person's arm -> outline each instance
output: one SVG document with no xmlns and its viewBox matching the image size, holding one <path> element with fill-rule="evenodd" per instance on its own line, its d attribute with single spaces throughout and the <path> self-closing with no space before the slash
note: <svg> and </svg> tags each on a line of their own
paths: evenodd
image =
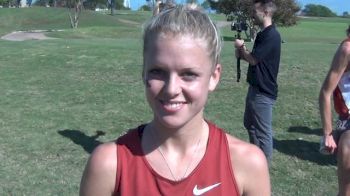
<svg viewBox="0 0 350 196">
<path fill-rule="evenodd" d="M 236 57 L 240 57 L 242 59 L 246 61 L 251 65 L 256 65 L 258 63 L 257 59 L 253 56 L 251 54 L 246 47 L 246 46 L 243 40 L 237 39 L 234 44 L 236 49 Z"/>
<path fill-rule="evenodd" d="M 333 58 L 332 62 L 331 67 L 321 88 L 319 96 L 319 106 L 321 118 L 326 150 L 327 148 L 330 153 L 334 153 L 337 146 L 331 134 L 332 132 L 332 122 L 331 99 L 332 95 L 342 75 L 346 69 L 349 61 L 350 48 L 350 44 L 345 42 L 338 49 Z"/>
<path fill-rule="evenodd" d="M 240 195 L 249 196 L 271 196 L 271 189 L 270 180 L 267 162 L 266 158 L 262 151 L 256 146 L 242 141 L 227 134 L 231 156 L 232 167 L 239 191 Z"/>
<path fill-rule="evenodd" d="M 110 196 L 114 194 L 117 166 L 117 160 L 116 147 L 115 143 L 107 143 L 101 145 L 96 148 L 89 159 L 84 171 L 81 181 L 80 188 L 80 196 Z"/>
</svg>

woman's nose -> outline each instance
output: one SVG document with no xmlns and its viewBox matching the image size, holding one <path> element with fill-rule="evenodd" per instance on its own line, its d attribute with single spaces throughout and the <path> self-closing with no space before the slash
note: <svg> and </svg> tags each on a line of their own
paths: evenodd
<svg viewBox="0 0 350 196">
<path fill-rule="evenodd" d="M 181 91 L 181 82 L 179 77 L 175 74 L 170 74 L 167 81 L 166 82 L 164 88 L 164 92 L 170 97 L 172 97 L 178 95 Z"/>
</svg>

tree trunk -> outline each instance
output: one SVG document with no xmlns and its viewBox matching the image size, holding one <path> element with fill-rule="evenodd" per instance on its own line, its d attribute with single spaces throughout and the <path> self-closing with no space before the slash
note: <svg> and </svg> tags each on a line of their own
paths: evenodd
<svg viewBox="0 0 350 196">
<path fill-rule="evenodd" d="M 70 8 L 69 9 L 69 14 L 71 25 L 72 28 L 76 28 L 78 27 L 79 17 L 81 12 L 82 6 L 81 0 L 76 0 L 78 1 L 75 1 L 74 9 Z"/>
</svg>

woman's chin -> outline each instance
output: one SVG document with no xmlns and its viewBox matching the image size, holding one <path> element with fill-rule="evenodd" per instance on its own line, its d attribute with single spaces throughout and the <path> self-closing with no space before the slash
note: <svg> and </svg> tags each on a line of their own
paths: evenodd
<svg viewBox="0 0 350 196">
<path fill-rule="evenodd" d="M 157 120 L 159 124 L 160 123 L 163 126 L 170 129 L 176 129 L 181 127 L 185 125 L 187 121 L 185 119 L 177 117 L 169 116 L 164 116 L 162 117 Z"/>
</svg>

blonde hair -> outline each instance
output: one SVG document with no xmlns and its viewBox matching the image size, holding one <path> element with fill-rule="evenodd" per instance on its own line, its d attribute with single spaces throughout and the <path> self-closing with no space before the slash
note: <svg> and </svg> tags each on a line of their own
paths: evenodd
<svg viewBox="0 0 350 196">
<path fill-rule="evenodd" d="M 221 41 L 219 33 L 217 28 L 213 22 L 205 12 L 197 6 L 189 5 L 176 5 L 175 7 L 165 10 L 152 18 L 149 22 L 145 24 L 144 28 L 143 45 L 143 55 L 145 60 L 145 55 L 148 49 L 149 44 L 153 36 L 161 34 L 170 34 L 175 36 L 184 35 L 189 35 L 195 39 L 199 39 L 203 41 L 212 61 L 214 67 L 219 61 L 221 49 Z"/>
</svg>

